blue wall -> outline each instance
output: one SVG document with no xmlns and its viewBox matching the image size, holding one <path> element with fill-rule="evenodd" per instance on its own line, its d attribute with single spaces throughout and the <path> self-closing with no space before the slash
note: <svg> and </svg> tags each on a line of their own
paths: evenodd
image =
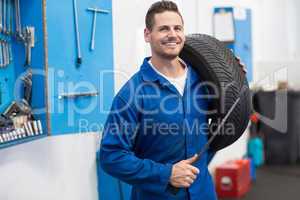
<svg viewBox="0 0 300 200">
<path fill-rule="evenodd" d="M 247 78 L 250 83 L 253 79 L 253 74 L 252 53 L 252 38 L 251 34 L 252 30 L 251 25 L 252 22 L 251 18 L 252 18 L 250 9 L 245 9 L 245 15 L 246 13 L 245 19 L 238 19 L 234 17 L 233 18 L 234 29 L 235 33 L 234 34 L 235 40 L 234 42 L 227 45 L 228 48 L 231 48 L 236 56 L 240 57 L 241 61 L 245 64 L 247 71 Z M 227 12 L 231 12 L 234 13 L 234 8 L 232 7 L 219 7 L 214 9 L 214 13 L 218 13 L 223 11 Z"/>
<path fill-rule="evenodd" d="M 49 95 L 48 99 L 50 108 L 50 119 L 51 135 L 92 131 L 96 131 L 101 128 L 105 120 L 107 114 L 103 110 L 108 111 L 114 94 L 113 69 L 113 53 L 112 30 L 112 5 L 110 0 L 101 0 L 97 1 L 91 0 L 81 1 L 77 0 L 78 17 L 79 21 L 80 41 L 82 56 L 82 65 L 76 66 L 76 59 L 77 51 L 74 20 L 73 5 L 73 1 L 47 1 L 47 21 L 48 43 L 48 83 Z M 87 7 L 95 7 L 106 10 L 110 10 L 110 14 L 98 13 L 97 18 L 95 44 L 95 50 L 90 52 L 90 44 L 92 29 L 93 12 L 87 11 Z M 59 99 L 59 96 L 64 93 L 80 93 L 83 92 L 99 92 L 99 96 L 87 97 L 79 97 L 74 99 L 68 98 Z"/>
</svg>

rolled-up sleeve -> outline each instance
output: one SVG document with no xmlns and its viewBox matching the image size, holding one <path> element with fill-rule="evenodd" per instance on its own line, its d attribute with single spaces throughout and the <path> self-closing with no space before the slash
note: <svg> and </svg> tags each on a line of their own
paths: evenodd
<svg viewBox="0 0 300 200">
<path fill-rule="evenodd" d="M 156 193 L 161 193 L 166 191 L 172 171 L 172 165 L 159 163 L 149 159 L 142 159 L 137 157 L 133 151 L 135 138 L 139 132 L 139 116 L 136 107 L 131 105 L 119 96 L 116 96 L 113 102 L 110 113 L 105 124 L 100 147 L 100 164 L 103 170 L 112 176 L 143 190 Z"/>
</svg>

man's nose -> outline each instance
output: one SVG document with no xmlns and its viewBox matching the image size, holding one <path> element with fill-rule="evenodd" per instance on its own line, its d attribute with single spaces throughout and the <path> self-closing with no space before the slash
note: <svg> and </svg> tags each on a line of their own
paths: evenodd
<svg viewBox="0 0 300 200">
<path fill-rule="evenodd" d="M 177 33 L 176 33 L 175 29 L 171 28 L 168 33 L 168 37 L 176 37 Z"/>
</svg>

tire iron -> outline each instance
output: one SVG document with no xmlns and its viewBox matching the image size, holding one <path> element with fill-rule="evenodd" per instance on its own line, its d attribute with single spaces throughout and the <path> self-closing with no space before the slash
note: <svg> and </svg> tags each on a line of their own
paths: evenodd
<svg viewBox="0 0 300 200">
<path fill-rule="evenodd" d="M 90 50 L 93 51 L 95 48 L 95 41 L 96 25 L 97 17 L 97 13 L 103 13 L 108 14 L 109 12 L 110 11 L 96 8 L 87 8 L 87 11 L 89 11 L 93 12 L 93 18 L 92 33 L 90 46 Z"/>
<path fill-rule="evenodd" d="M 73 4 L 74 18 L 75 27 L 76 37 L 77 54 L 77 58 L 76 61 L 77 67 L 81 65 L 82 61 L 82 58 L 80 44 L 80 36 L 78 20 L 78 15 L 77 4 L 77 0 L 73 0 Z"/>
</svg>

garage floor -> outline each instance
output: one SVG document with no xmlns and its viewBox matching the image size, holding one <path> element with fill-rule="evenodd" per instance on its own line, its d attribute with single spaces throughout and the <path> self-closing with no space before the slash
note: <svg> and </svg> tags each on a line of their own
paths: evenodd
<svg viewBox="0 0 300 200">
<path fill-rule="evenodd" d="M 251 190 L 240 200 L 293 200 L 300 199 L 300 164 L 295 166 L 267 166 L 257 169 L 257 180 L 252 185 Z M 224 200 L 234 200 L 232 199 L 221 199 Z"/>
</svg>

